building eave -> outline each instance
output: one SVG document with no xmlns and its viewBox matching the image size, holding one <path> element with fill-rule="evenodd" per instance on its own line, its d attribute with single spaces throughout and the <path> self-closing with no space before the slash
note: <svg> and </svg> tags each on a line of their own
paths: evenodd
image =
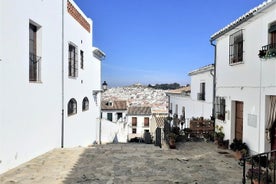
<svg viewBox="0 0 276 184">
<path fill-rule="evenodd" d="M 210 41 L 213 41 L 217 39 L 223 35 L 236 28 L 240 25 L 252 18 L 259 14 L 260 13 L 264 10 L 270 7 L 274 4 L 276 3 L 276 0 L 267 0 L 258 6 L 252 9 L 228 25 L 212 35 Z"/>
</svg>

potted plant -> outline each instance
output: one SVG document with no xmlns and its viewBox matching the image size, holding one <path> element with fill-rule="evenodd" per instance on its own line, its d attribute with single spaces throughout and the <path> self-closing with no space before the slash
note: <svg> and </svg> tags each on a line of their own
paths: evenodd
<svg viewBox="0 0 276 184">
<path fill-rule="evenodd" d="M 223 140 L 225 135 L 223 131 L 223 126 L 219 126 L 217 125 L 215 126 L 214 139 L 215 143 L 219 145 L 223 143 Z"/>
<path fill-rule="evenodd" d="M 244 143 L 240 140 L 236 139 L 234 139 L 232 143 L 230 145 L 230 149 L 235 152 L 235 157 L 238 161 L 239 160 L 244 157 L 246 157 L 249 153 L 249 149 L 246 143 Z"/>
<path fill-rule="evenodd" d="M 169 146 L 171 149 L 175 149 L 176 147 L 176 145 L 175 144 L 177 135 L 175 133 L 171 132 L 166 136 L 168 136 Z"/>
<path fill-rule="evenodd" d="M 248 170 L 246 175 L 247 179 L 251 180 L 253 183 L 254 184 L 264 184 L 270 181 L 271 181 L 271 177 L 268 172 L 264 170 L 260 167 L 255 167 L 248 169 Z"/>
</svg>

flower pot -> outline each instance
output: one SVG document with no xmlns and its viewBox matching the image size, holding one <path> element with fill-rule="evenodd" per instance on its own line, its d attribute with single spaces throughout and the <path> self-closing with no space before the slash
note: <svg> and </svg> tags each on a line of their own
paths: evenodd
<svg viewBox="0 0 276 184">
<path fill-rule="evenodd" d="M 174 138 L 170 138 L 169 141 L 169 146 L 171 149 L 175 149 L 176 147 L 175 143 L 175 139 Z"/>
<path fill-rule="evenodd" d="M 258 179 L 254 179 L 252 182 L 254 183 L 252 184 L 264 184 L 264 182 L 260 181 L 259 183 Z"/>
<path fill-rule="evenodd" d="M 235 151 L 234 154 L 235 159 L 238 160 L 242 159 L 243 155 L 241 151 Z"/>
</svg>

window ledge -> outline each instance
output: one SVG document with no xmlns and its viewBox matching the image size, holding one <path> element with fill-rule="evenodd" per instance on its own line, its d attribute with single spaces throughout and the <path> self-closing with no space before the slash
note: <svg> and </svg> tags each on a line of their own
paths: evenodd
<svg viewBox="0 0 276 184">
<path fill-rule="evenodd" d="M 40 84 L 44 83 L 41 81 L 29 81 L 29 83 Z"/>
<path fill-rule="evenodd" d="M 240 61 L 242 62 L 230 63 L 229 64 L 230 66 L 241 65 L 239 64 L 244 64 L 244 61 Z"/>
</svg>

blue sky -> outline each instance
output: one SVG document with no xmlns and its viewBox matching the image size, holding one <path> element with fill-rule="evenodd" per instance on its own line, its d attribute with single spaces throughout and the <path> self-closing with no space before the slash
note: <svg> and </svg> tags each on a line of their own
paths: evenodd
<svg viewBox="0 0 276 184">
<path fill-rule="evenodd" d="M 170 83 L 176 82 L 182 85 L 190 83 L 189 72 L 200 67 L 213 63 L 214 59 L 214 48 L 209 44 L 210 36 L 224 27 L 251 9 L 262 3 L 264 0 L 157 0 L 74 0 L 87 16 L 93 20 L 93 45 L 99 48 L 106 53 L 106 58 L 102 63 L 102 81 L 106 81 L 111 87 L 130 85 L 136 83 L 141 83 L 145 85 L 151 84 Z"/>
</svg>

